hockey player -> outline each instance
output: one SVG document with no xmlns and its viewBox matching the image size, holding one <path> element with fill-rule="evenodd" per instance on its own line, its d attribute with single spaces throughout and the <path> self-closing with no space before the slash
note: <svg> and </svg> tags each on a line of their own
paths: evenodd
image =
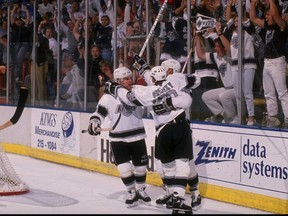
<svg viewBox="0 0 288 216">
<path fill-rule="evenodd" d="M 148 159 L 145 139 L 146 137 L 145 131 L 142 119 L 144 111 L 143 107 L 130 106 L 123 103 L 113 94 L 109 94 L 105 93 L 99 101 L 95 112 L 91 115 L 88 128 L 88 134 L 98 136 L 101 132 L 101 125 L 105 118 L 109 119 L 112 130 L 109 133 L 110 142 L 116 165 L 121 177 L 122 181 L 126 187 L 128 192 L 128 197 L 125 201 L 128 207 L 138 206 L 138 200 L 144 202 L 144 204 L 150 205 L 151 199 L 145 191 L 146 185 L 146 179 Z M 132 71 L 125 67 L 115 69 L 113 74 L 114 78 L 118 84 L 128 91 L 131 91 L 133 87 Z"/>
<path fill-rule="evenodd" d="M 194 160 L 190 160 L 190 172 L 188 180 L 189 189 L 191 193 L 191 206 L 194 211 L 198 210 L 200 208 L 201 202 L 201 196 L 198 190 L 199 177 L 198 176 L 195 165 Z M 168 187 L 167 186 L 167 180 L 164 175 L 161 161 L 158 158 L 157 151 L 157 147 L 155 150 L 155 160 L 156 170 L 159 174 L 160 175 L 163 182 L 163 188 L 166 192 L 166 195 L 156 200 L 156 204 L 160 206 L 165 204 L 167 208 L 172 208 L 171 203 L 172 205 L 171 198 L 171 194 Z M 169 59 L 162 62 L 161 65 L 164 69 L 166 71 L 166 75 L 168 76 L 172 74 L 179 73 L 181 72 L 181 65 L 177 60 L 173 59 Z M 149 70 L 147 66 L 144 74 L 145 80 L 147 80 L 150 85 L 153 84 L 151 80 L 151 70 Z M 144 59 L 138 59 L 138 62 L 143 65 L 147 65 Z M 196 83 L 193 88 L 197 88 L 200 83 L 200 77 L 196 80 L 197 85 Z M 178 76 L 183 76 L 183 75 L 178 74 L 180 75 Z M 185 81 L 184 77 L 183 78 Z"/>
<path fill-rule="evenodd" d="M 190 165 L 190 174 L 188 178 L 188 181 L 189 189 L 191 193 L 191 206 L 194 211 L 198 210 L 200 208 L 201 202 L 201 196 L 198 189 L 199 179 L 198 174 L 196 170 L 195 164 L 193 159 L 189 161 Z M 175 73 L 180 73 L 181 71 L 181 66 L 179 62 L 177 60 L 173 59 L 169 59 L 162 62 L 161 65 L 165 70 L 168 76 Z M 166 204 L 166 207 L 169 207 L 169 203 L 167 203 L 167 201 L 171 195 L 170 195 L 168 190 L 166 190 L 167 194 L 161 199 L 156 200 L 156 204 Z M 162 178 L 164 185 L 166 185 L 166 180 L 164 177 L 162 168 L 161 164 L 155 166 L 158 168 L 158 172 Z M 196 79 L 196 83 L 193 87 L 193 89 L 197 88 L 200 83 L 201 79 L 200 77 Z M 156 163 L 158 163 L 158 160 L 156 159 Z M 155 152 L 155 156 L 156 158 L 156 153 Z"/>
<path fill-rule="evenodd" d="M 167 180 L 167 186 L 171 192 L 173 213 L 181 212 L 182 213 L 192 213 L 191 207 L 185 204 L 184 200 L 185 190 L 190 172 L 190 166 L 189 161 L 193 158 L 192 147 L 192 140 L 189 121 L 186 118 L 185 113 L 185 109 L 192 105 L 192 99 L 189 93 L 195 82 L 195 77 L 178 73 L 167 77 L 165 69 L 159 65 L 151 69 L 151 81 L 155 84 L 150 86 L 137 86 L 131 91 L 120 87 L 111 81 L 106 84 L 108 90 L 116 95 L 125 103 L 129 105 L 143 106 L 147 106 L 153 116 L 156 127 L 157 141 L 155 147 L 158 152 L 158 156 L 162 163 L 164 176 Z M 140 63 L 141 67 L 139 71 L 143 77 L 146 69 L 148 68 Z"/>
</svg>

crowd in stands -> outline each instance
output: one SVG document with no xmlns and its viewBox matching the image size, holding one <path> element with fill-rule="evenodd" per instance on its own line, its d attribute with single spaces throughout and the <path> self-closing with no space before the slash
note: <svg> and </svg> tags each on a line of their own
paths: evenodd
<svg viewBox="0 0 288 216">
<path fill-rule="evenodd" d="M 193 101 L 191 109 L 191 119 L 195 120 L 233 124 L 261 125 L 263 116 L 262 111 L 267 113 L 267 122 L 261 126 L 276 127 L 288 127 L 287 63 L 288 59 L 288 0 L 243 0 L 242 21 L 238 20 L 238 0 L 191 0 L 191 11 L 188 13 L 187 0 L 169 0 L 156 28 L 153 37 L 149 42 L 150 56 L 143 55 L 152 66 L 159 65 L 165 60 L 172 58 L 180 62 L 181 66 L 185 66 L 183 72 L 197 73 L 201 78 L 201 85 L 193 91 Z M 111 0 L 90 0 L 87 14 L 85 0 L 62 0 L 59 8 L 56 0 L 38 0 L 34 9 L 34 1 L 24 0 L 13 0 L 9 6 L 7 1 L 0 1 L 0 65 L 8 66 L 11 73 L 11 95 L 15 104 L 18 99 L 18 90 L 20 85 L 26 85 L 31 88 L 33 81 L 33 62 L 36 62 L 35 81 L 35 93 L 36 105 L 41 106 L 56 107 L 56 100 L 58 91 L 60 100 L 59 108 L 68 109 L 83 109 L 84 97 L 84 90 L 87 86 L 87 110 L 94 110 L 98 100 L 103 94 L 104 82 L 112 77 L 113 69 L 123 65 L 133 70 L 133 56 L 139 53 L 143 46 L 147 33 L 147 26 L 152 26 L 164 0 L 149 0 L 149 19 L 147 24 L 147 17 L 146 0 L 117 0 L 117 5 Z M 240 51 L 238 45 L 238 27 L 241 23 L 243 27 L 244 52 L 243 61 L 242 84 L 239 85 L 238 58 Z M 196 21 L 199 14 L 206 18 L 216 20 L 216 24 L 210 28 L 198 30 Z M 188 56 L 187 41 L 188 14 L 191 15 L 192 41 L 191 56 Z M 255 106 L 255 99 L 264 101 L 263 107 Z M 146 84 L 138 75 L 134 81 L 139 84 Z M 7 55 L 7 37 L 10 37 L 9 55 L 9 59 Z M 156 50 L 155 42 L 161 43 L 160 52 Z M 8 16 L 10 16 L 9 35 L 7 32 Z M 60 62 L 60 72 L 57 68 L 57 62 Z M 238 94 L 241 85 L 243 95 Z M 191 62 L 191 67 L 186 66 L 187 61 Z M 117 40 L 113 37 L 116 30 Z M 116 20 L 114 17 L 115 9 L 117 14 Z M 113 55 L 116 51 L 116 62 Z M 87 44 L 88 52 L 84 51 Z M 58 77 L 60 82 L 57 90 Z M 8 15 L 8 6 L 11 11 Z M 36 32 L 33 31 L 36 23 Z M 26 66 L 31 66 L 29 71 Z M 223 69 L 224 63 L 227 68 Z"/>
</svg>

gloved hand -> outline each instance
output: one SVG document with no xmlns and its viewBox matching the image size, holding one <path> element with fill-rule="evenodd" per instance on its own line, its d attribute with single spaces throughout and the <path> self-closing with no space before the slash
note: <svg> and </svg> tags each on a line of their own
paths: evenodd
<svg viewBox="0 0 288 216">
<path fill-rule="evenodd" d="M 144 74 L 146 70 L 150 70 L 150 67 L 146 61 L 138 55 L 135 55 L 133 59 L 134 60 L 133 67 L 138 70 L 139 74 L 143 77 Z"/>
<path fill-rule="evenodd" d="M 154 112 L 158 115 L 164 114 L 169 112 L 173 110 L 175 110 L 175 108 L 172 103 L 172 98 L 170 97 L 166 97 L 162 98 L 159 102 L 154 104 L 152 107 Z"/>
<path fill-rule="evenodd" d="M 193 73 L 195 74 L 189 74 L 186 76 L 187 80 L 187 85 L 184 87 L 187 88 L 196 89 L 201 83 L 201 77 L 197 74 Z"/>
<path fill-rule="evenodd" d="M 92 116 L 89 121 L 88 132 L 90 135 L 95 136 L 100 135 L 101 133 L 101 128 L 100 123 L 101 123 L 99 119 L 98 118 L 94 116 L 94 117 Z"/>
<path fill-rule="evenodd" d="M 121 86 L 118 83 L 113 80 L 108 80 L 110 81 L 105 82 L 104 91 L 104 93 L 110 94 L 114 96 L 117 96 L 117 89 Z"/>
</svg>

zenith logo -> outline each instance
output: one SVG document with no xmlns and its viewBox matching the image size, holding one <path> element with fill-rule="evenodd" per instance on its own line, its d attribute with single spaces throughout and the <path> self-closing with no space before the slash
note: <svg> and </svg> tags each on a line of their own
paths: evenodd
<svg viewBox="0 0 288 216">
<path fill-rule="evenodd" d="M 237 149 L 230 148 L 228 147 L 210 146 L 208 145 L 212 142 L 208 141 L 200 141 L 198 140 L 196 144 L 196 146 L 199 146 L 201 150 L 199 152 L 195 161 L 195 164 L 198 165 L 204 163 L 208 164 L 209 163 L 216 163 L 230 161 L 234 160 L 236 155 Z"/>
</svg>

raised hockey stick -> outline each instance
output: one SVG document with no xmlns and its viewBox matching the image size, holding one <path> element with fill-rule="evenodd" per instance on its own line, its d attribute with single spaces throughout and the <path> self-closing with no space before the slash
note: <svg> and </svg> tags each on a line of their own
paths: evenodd
<svg viewBox="0 0 288 216">
<path fill-rule="evenodd" d="M 21 116 L 24 109 L 25 105 L 28 95 L 28 88 L 25 87 L 21 87 L 20 90 L 19 99 L 17 105 L 16 111 L 15 112 L 11 119 L 2 125 L 0 125 L 0 130 L 2 130 L 12 125 L 17 123 Z"/>
<path fill-rule="evenodd" d="M 194 34 L 192 34 L 193 39 L 192 37 L 191 47 L 186 60 L 183 66 L 181 73 L 184 73 L 185 70 L 189 60 L 190 59 L 192 54 L 195 47 L 194 45 L 196 36 L 195 30 L 193 28 Z"/>
<path fill-rule="evenodd" d="M 190 49 L 189 53 L 185 62 L 182 69 L 181 73 L 183 74 L 185 70 L 189 60 L 191 56 L 194 49 L 193 45 L 195 36 L 194 36 L 192 40 L 192 47 Z"/>
<path fill-rule="evenodd" d="M 158 22 L 159 21 L 162 14 L 167 4 L 168 0 L 165 0 L 162 5 L 154 22 L 152 27 L 151 28 L 149 33 L 147 37 L 139 54 L 139 55 L 141 58 L 146 48 L 151 37 Z"/>
<path fill-rule="evenodd" d="M 100 131 L 112 131 L 112 128 L 101 128 Z M 88 133 L 88 130 L 83 129 L 82 131 L 81 129 L 81 133 Z"/>
</svg>

